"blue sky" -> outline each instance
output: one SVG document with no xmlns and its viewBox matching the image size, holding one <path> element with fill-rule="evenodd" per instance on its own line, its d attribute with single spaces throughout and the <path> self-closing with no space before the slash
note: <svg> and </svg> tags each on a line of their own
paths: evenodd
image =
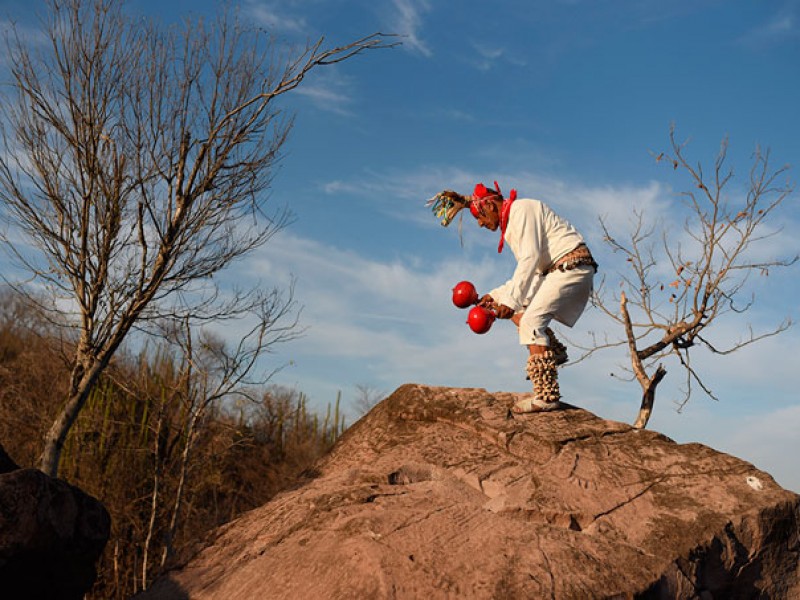
<svg viewBox="0 0 800 600">
<path fill-rule="evenodd" d="M 377 31 L 404 34 L 402 47 L 368 54 L 312 74 L 283 104 L 298 117 L 271 192 L 275 206 L 289 205 L 296 221 L 268 245 L 227 274 L 228 281 L 286 286 L 294 277 L 306 335 L 270 354 L 271 365 L 287 364 L 274 381 L 303 390 L 321 410 L 340 391 L 349 406 L 359 385 L 389 393 L 404 382 L 517 391 L 529 390 L 523 374 L 525 355 L 510 324 L 498 323 L 485 337 L 472 334 L 464 323 L 465 315 L 450 304 L 450 288 L 461 279 L 471 279 L 482 293 L 507 279 L 514 267 L 511 254 L 496 255 L 496 238 L 465 218 L 462 247 L 456 228 L 441 229 L 424 206 L 424 200 L 446 187 L 467 193 L 477 181 L 499 181 L 501 188 L 546 201 L 573 222 L 587 238 L 609 282 L 626 266 L 603 246 L 597 220 L 602 215 L 623 234 L 635 208 L 678 228 L 680 214 L 677 195 L 689 185 L 686 179 L 653 160 L 651 153 L 667 149 L 671 122 L 682 139 L 690 139 L 687 156 L 711 166 L 722 138 L 730 137 L 729 164 L 737 174 L 735 185 L 744 185 L 754 147 L 770 148 L 775 166 L 800 162 L 800 1 L 553 1 L 437 2 L 433 0 L 246 0 L 234 3 L 248 21 L 275 33 L 282 43 L 300 45 L 324 35 L 329 44 L 345 43 Z M 797 328 L 725 358 L 698 353 L 696 362 L 720 401 L 696 393 L 680 414 L 675 408 L 683 379 L 677 364 L 666 363 L 669 373 L 659 390 L 650 427 L 682 442 L 698 441 L 752 462 L 790 489 L 800 490 L 800 474 L 794 459 L 800 452 L 797 356 L 800 352 L 800 333 Z M 608 376 L 628 360 L 621 350 L 612 350 L 561 371 L 564 399 L 606 418 L 632 422 L 639 405 L 639 386 Z M 764 328 L 787 317 L 800 318 L 798 266 L 751 283 L 759 301 L 748 315 L 719 323 L 718 337 L 731 340 L 749 323 Z M 781 232 L 760 248 L 765 254 L 794 255 L 800 248 L 800 210 L 795 193 L 780 212 Z M 171 20 L 214 13 L 218 3 L 201 0 L 161 2 L 130 0 L 129 9 Z M 568 335 L 579 339 L 590 330 L 620 334 L 591 309 Z M 35 4 L 0 0 L 0 15 L 28 24 Z"/>
</svg>

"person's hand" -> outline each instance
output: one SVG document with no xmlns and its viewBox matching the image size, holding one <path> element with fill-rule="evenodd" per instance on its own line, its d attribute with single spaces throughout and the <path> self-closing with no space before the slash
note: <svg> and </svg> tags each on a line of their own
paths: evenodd
<svg viewBox="0 0 800 600">
<path fill-rule="evenodd" d="M 497 319 L 511 319 L 514 315 L 514 310 L 508 306 L 501 304 L 497 304 L 495 310 Z"/>
<path fill-rule="evenodd" d="M 480 306 L 491 309 L 494 308 L 495 302 L 490 294 L 485 294 L 478 302 L 478 306 Z"/>
</svg>

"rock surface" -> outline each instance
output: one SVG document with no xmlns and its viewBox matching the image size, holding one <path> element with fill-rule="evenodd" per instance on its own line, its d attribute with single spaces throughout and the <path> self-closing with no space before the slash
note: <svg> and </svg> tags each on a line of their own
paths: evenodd
<svg viewBox="0 0 800 600">
<path fill-rule="evenodd" d="M 217 531 L 213 542 L 184 566 L 158 581 L 141 599 L 366 598 L 800 598 L 800 496 L 780 488 L 770 476 L 743 461 L 698 444 L 679 445 L 660 434 L 601 419 L 579 408 L 537 415 L 513 416 L 507 411 L 517 394 L 489 393 L 481 389 L 436 388 L 405 384 L 350 429 L 306 482 Z"/>
<path fill-rule="evenodd" d="M 80 600 L 92 586 L 96 577 L 95 565 L 108 539 L 110 531 L 110 516 L 100 502 L 73 486 L 47 476 L 37 469 L 10 469 L 0 475 L 0 598 L 34 600 L 39 599 Z M 14 464 L 0 459 L 5 469 Z M 8 456 L 2 451 L 0 458 Z"/>
</svg>

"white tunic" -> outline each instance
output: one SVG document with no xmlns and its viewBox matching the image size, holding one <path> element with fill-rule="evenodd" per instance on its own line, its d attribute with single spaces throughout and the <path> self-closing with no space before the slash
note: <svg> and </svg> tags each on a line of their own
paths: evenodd
<svg viewBox="0 0 800 600">
<path fill-rule="evenodd" d="M 584 242 L 583 238 L 569 222 L 555 213 L 541 201 L 523 198 L 515 201 L 511 206 L 508 223 L 504 238 L 505 242 L 512 251 L 517 261 L 517 266 L 511 279 L 489 293 L 494 300 L 509 307 L 518 312 L 530 304 L 536 289 L 536 276 L 542 274 L 557 260 Z"/>
</svg>

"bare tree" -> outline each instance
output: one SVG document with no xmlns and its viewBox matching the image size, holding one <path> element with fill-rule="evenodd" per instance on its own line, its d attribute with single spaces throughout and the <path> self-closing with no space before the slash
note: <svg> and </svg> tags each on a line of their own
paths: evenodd
<svg viewBox="0 0 800 600">
<path fill-rule="evenodd" d="M 356 391 L 354 404 L 359 416 L 365 415 L 375 406 L 387 397 L 385 392 L 374 388 L 367 384 L 355 384 Z"/>
<path fill-rule="evenodd" d="M 4 97 L 3 154 L 0 158 L 0 196 L 13 229 L 3 239 L 20 265 L 50 294 L 52 315 L 69 314 L 63 338 L 68 342 L 71 378 L 64 406 L 47 435 L 39 467 L 48 474 L 57 474 L 60 453 L 68 433 L 95 382 L 131 330 L 164 318 L 202 322 L 240 316 L 269 302 L 258 288 L 221 293 L 212 276 L 263 245 L 289 221 L 287 211 L 264 213 L 268 186 L 293 121 L 276 105 L 276 99 L 297 87 L 314 67 L 341 62 L 367 50 L 392 46 L 383 34 L 375 34 L 346 45 L 325 50 L 322 39 L 295 53 L 281 53 L 267 33 L 247 30 L 225 15 L 211 25 L 189 24 L 181 32 L 125 15 L 118 0 L 48 0 L 49 13 L 44 26 L 48 47 L 37 52 L 15 33 L 8 40 L 13 93 Z"/>
<path fill-rule="evenodd" d="M 631 360 L 631 372 L 642 388 L 642 402 L 634 427 L 645 428 L 652 412 L 656 388 L 667 373 L 663 360 L 673 356 L 685 372 L 685 386 L 681 407 L 688 401 L 695 385 L 714 399 L 715 395 L 692 364 L 692 351 L 699 346 L 717 355 L 727 355 L 761 339 L 781 333 L 792 325 L 788 318 L 769 330 L 757 333 L 749 326 L 743 329 L 744 335 L 722 348 L 706 334 L 706 329 L 726 314 L 741 315 L 752 307 L 756 296 L 747 287 L 752 275 L 767 276 L 774 268 L 790 266 L 798 260 L 798 255 L 765 259 L 758 243 L 780 232 L 767 221 L 794 189 L 789 182 L 783 180 L 787 167 L 772 169 L 769 163 L 769 152 L 755 151 L 746 191 L 739 193 L 728 189 L 734 174 L 726 165 L 728 142 L 723 140 L 710 175 L 706 175 L 701 164 L 691 165 L 684 155 L 686 143 L 677 143 L 673 126 L 670 132 L 671 150 L 657 155 L 655 160 L 688 175 L 693 187 L 682 194 L 687 213 L 681 233 L 646 222 L 647 214 L 636 212 L 633 230 L 628 241 L 618 241 L 601 218 L 605 240 L 614 252 L 625 257 L 627 269 L 621 276 L 620 291 L 609 297 L 601 284 L 595 302 L 605 314 L 622 327 L 624 339 L 620 341 L 596 340 L 588 353 L 611 346 L 626 346 Z"/>
</svg>

